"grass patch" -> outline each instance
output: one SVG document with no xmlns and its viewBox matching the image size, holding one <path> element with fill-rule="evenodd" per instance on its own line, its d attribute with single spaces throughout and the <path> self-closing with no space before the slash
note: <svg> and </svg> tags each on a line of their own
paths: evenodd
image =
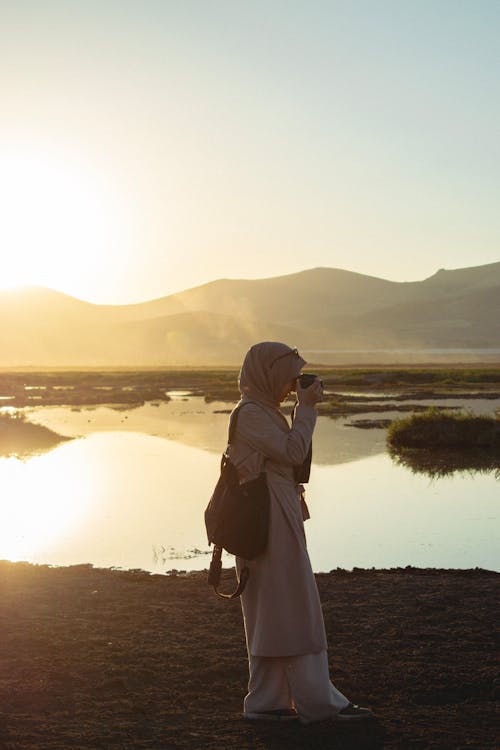
<svg viewBox="0 0 500 750">
<path fill-rule="evenodd" d="M 432 408 L 420 413 L 401 419 L 395 420 L 389 428 L 387 439 L 389 447 L 394 449 L 403 448 L 441 448 L 500 449 L 500 420 L 486 416 L 478 416 L 461 412 L 457 413 Z"/>
<path fill-rule="evenodd" d="M 491 417 L 462 413 L 453 413 L 432 408 L 424 412 L 394 421 L 388 429 L 387 442 L 390 455 L 399 464 L 411 469 L 414 473 L 422 473 L 432 477 L 443 477 L 459 472 L 473 473 L 477 472 L 484 473 L 495 472 L 496 477 L 500 479 L 500 419 Z"/>
<path fill-rule="evenodd" d="M 49 450 L 60 443 L 72 439 L 61 435 L 45 427 L 27 421 L 24 415 L 20 413 L 12 414 L 0 413 L 0 456 L 7 456 L 13 455 L 24 456 Z"/>
</svg>

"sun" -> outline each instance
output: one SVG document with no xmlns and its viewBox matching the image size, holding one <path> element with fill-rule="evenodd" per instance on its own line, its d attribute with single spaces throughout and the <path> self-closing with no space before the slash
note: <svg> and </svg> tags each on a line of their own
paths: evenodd
<svg viewBox="0 0 500 750">
<path fill-rule="evenodd" d="M 93 168 L 75 156 L 47 150 L 15 147 L 11 148 L 0 148 L 0 203 L 3 217 L 0 226 L 1 268 L 0 287 L 31 284 L 48 286 L 78 295 L 88 296 L 92 280 L 118 252 L 123 252 L 126 246 L 126 223 L 119 195 L 106 175 Z"/>
</svg>

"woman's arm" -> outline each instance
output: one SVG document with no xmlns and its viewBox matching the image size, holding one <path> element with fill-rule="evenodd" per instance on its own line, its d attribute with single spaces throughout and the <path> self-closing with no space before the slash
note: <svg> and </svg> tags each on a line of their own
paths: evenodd
<svg viewBox="0 0 500 750">
<path fill-rule="evenodd" d="M 281 429 L 270 414 L 268 414 L 258 405 L 249 402 L 239 413 L 236 429 L 236 436 L 253 448 L 267 457 L 275 461 L 292 465 L 297 465 L 302 463 L 307 455 L 316 421 L 316 409 L 312 406 L 298 403 L 292 428 L 288 432 Z"/>
</svg>

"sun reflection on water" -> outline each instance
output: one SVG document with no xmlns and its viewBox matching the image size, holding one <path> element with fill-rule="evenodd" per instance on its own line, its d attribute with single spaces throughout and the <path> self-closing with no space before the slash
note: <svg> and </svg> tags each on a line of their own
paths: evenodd
<svg viewBox="0 0 500 750">
<path fill-rule="evenodd" d="M 13 457 L 0 459 L 0 473 L 2 488 L 0 535 L 0 557 L 14 561 L 32 559 L 38 553 L 52 545 L 54 540 L 66 535 L 80 524 L 92 505 L 92 485 L 97 481 L 93 468 L 83 461 L 83 454 L 69 444 L 47 454 L 23 460 Z"/>
<path fill-rule="evenodd" d="M 162 571 L 173 568 L 192 570 L 208 567 L 203 512 L 219 472 L 219 454 L 227 430 L 227 415 L 200 411 L 200 403 L 171 402 L 157 409 L 146 407 L 129 412 L 126 424 L 122 413 L 102 408 L 75 414 L 66 408 L 46 409 L 40 413 L 51 427 L 75 437 L 49 452 L 23 461 L 13 458 L 0 458 L 0 558 L 63 565 L 82 563 Z M 395 465 L 386 453 L 380 452 L 382 436 L 356 432 L 338 422 L 320 418 L 315 437 L 315 463 L 306 494 L 312 517 L 305 527 L 313 568 L 318 571 L 339 567 L 387 567 L 411 565 L 441 567 L 483 567 L 498 570 L 498 554 L 495 533 L 498 516 L 498 482 L 494 475 L 457 476 L 432 479 L 411 473 L 407 468 Z"/>
</svg>

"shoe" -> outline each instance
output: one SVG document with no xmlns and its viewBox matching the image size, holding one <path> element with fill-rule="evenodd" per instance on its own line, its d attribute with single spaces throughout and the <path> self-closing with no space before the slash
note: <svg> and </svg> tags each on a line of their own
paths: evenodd
<svg viewBox="0 0 500 750">
<path fill-rule="evenodd" d="M 350 703 L 342 709 L 333 717 L 333 721 L 343 722 L 364 720 L 369 718 L 373 718 L 374 714 L 370 709 L 359 706 L 355 704 Z"/>
<path fill-rule="evenodd" d="M 277 710 L 272 710 L 257 712 L 248 712 L 243 716 L 247 720 L 281 721 L 298 720 L 298 715 L 295 709 L 275 709 Z"/>
</svg>

